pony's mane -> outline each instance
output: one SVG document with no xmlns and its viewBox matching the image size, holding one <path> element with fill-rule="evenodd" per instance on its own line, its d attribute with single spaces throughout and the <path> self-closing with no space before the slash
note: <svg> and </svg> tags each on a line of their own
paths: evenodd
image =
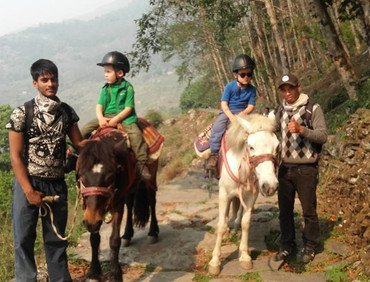
<svg viewBox="0 0 370 282">
<path fill-rule="evenodd" d="M 86 143 L 81 151 L 79 155 L 79 162 L 83 164 L 84 169 L 90 170 L 94 165 L 98 163 L 102 163 L 108 167 L 115 166 L 115 161 L 114 147 L 115 141 L 113 137 L 109 136 L 108 137 L 104 137 L 99 140 L 91 140 Z"/>
<path fill-rule="evenodd" d="M 267 131 L 271 132 L 275 131 L 276 124 L 274 120 L 262 115 L 256 114 L 252 114 L 242 118 L 250 123 L 249 133 L 245 130 L 239 122 L 233 122 L 229 129 L 227 131 L 227 140 L 226 144 L 227 148 L 232 148 L 238 152 L 242 150 L 248 135 L 255 133 L 259 131 Z"/>
</svg>

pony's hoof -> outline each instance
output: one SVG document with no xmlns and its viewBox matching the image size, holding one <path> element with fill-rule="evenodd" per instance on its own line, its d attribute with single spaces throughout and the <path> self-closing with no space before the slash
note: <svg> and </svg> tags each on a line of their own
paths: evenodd
<svg viewBox="0 0 370 282">
<path fill-rule="evenodd" d="M 126 247 L 130 246 L 131 242 L 131 239 L 122 239 L 122 244 L 125 248 Z"/>
<path fill-rule="evenodd" d="M 253 268 L 253 264 L 252 261 L 240 261 L 240 264 L 243 269 L 248 270 L 252 269 Z"/>
<path fill-rule="evenodd" d="M 209 265 L 208 270 L 209 274 L 214 275 L 218 275 L 220 272 L 220 268 L 219 264 L 218 266 L 213 266 Z"/>
<path fill-rule="evenodd" d="M 149 245 L 150 244 L 154 244 L 158 242 L 158 236 L 148 236 Z"/>
</svg>

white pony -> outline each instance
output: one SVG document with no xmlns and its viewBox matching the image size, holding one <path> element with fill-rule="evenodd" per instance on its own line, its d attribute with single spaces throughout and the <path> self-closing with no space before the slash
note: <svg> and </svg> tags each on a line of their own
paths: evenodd
<svg viewBox="0 0 370 282">
<path fill-rule="evenodd" d="M 252 260 L 248 252 L 248 234 L 250 223 L 251 213 L 259 192 L 264 196 L 272 196 L 278 188 L 278 182 L 276 174 L 278 164 L 276 157 L 278 152 L 279 142 L 274 132 L 275 126 L 275 121 L 274 117 L 267 117 L 254 114 L 243 118 L 237 116 L 238 122 L 234 122 L 226 133 L 222 143 L 222 157 L 221 176 L 219 182 L 219 219 L 217 227 L 217 238 L 212 258 L 209 264 L 209 274 L 218 275 L 220 271 L 220 264 L 221 246 L 222 238 L 227 229 L 227 225 L 226 218 L 228 214 L 231 202 L 235 203 L 238 198 L 242 206 L 241 223 L 242 231 L 239 249 L 239 260 L 242 267 L 246 269 L 252 269 Z M 236 218 L 237 207 L 233 204 L 233 219 Z"/>
</svg>

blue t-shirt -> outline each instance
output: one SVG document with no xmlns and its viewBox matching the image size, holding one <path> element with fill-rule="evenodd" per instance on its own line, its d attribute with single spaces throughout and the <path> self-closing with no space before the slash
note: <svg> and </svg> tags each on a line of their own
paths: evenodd
<svg viewBox="0 0 370 282">
<path fill-rule="evenodd" d="M 221 98 L 221 102 L 222 101 L 228 102 L 228 106 L 230 110 L 230 111 L 235 112 L 241 111 L 247 108 L 248 105 L 255 105 L 256 97 L 256 89 L 253 85 L 249 85 L 245 88 L 244 89 L 239 87 L 236 80 L 234 80 L 226 85 L 224 92 Z"/>
</svg>

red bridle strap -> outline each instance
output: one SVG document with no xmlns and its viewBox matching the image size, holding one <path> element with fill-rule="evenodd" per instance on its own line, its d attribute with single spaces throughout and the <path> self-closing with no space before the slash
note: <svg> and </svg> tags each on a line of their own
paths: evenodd
<svg viewBox="0 0 370 282">
<path fill-rule="evenodd" d="M 105 187 L 99 186 L 92 186 L 86 187 L 80 180 L 80 190 L 82 197 L 96 195 L 103 196 L 107 198 L 109 198 L 113 197 L 114 193 L 112 186 Z"/>
<path fill-rule="evenodd" d="M 271 161 L 274 163 L 275 169 L 278 165 L 276 158 L 273 154 L 261 154 L 263 155 L 252 156 L 254 157 L 249 157 L 249 162 L 251 166 L 251 167 L 255 169 L 260 163 L 267 161 Z"/>
</svg>

